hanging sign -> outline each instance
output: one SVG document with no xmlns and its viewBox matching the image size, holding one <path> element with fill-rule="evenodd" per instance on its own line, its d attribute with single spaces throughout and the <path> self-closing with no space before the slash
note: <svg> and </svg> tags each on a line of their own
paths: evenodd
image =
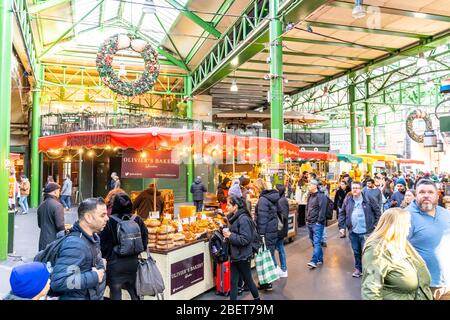
<svg viewBox="0 0 450 320">
<path fill-rule="evenodd" d="M 143 153 L 132 149 L 128 149 L 123 152 L 122 160 L 121 175 L 122 178 L 154 178 L 175 179 L 179 179 L 179 161 L 172 158 L 172 151 L 168 150 L 158 151 L 147 151 L 145 157 L 142 156 Z"/>
</svg>

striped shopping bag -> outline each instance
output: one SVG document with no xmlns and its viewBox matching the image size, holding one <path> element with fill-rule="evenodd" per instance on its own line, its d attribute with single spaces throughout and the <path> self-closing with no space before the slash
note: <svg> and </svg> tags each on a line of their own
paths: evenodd
<svg viewBox="0 0 450 320">
<path fill-rule="evenodd" d="M 262 245 L 259 250 L 255 257 L 255 261 L 258 278 L 260 285 L 269 284 L 279 279 L 270 251 L 266 246 L 264 237 L 262 237 Z"/>
</svg>

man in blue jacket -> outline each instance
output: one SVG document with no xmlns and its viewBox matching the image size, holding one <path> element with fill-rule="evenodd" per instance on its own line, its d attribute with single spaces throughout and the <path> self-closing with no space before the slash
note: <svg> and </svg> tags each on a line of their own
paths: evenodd
<svg viewBox="0 0 450 320">
<path fill-rule="evenodd" d="M 390 207 L 392 208 L 396 207 L 400 207 L 404 199 L 406 191 L 406 181 L 402 178 L 398 178 L 396 182 L 396 186 L 397 190 L 392 196 L 390 200 Z"/>
<path fill-rule="evenodd" d="M 60 251 L 51 275 L 51 287 L 52 291 L 60 295 L 60 300 L 103 300 L 103 296 L 105 288 L 105 276 L 106 264 L 104 259 L 102 259 L 100 248 L 100 239 L 98 235 L 104 228 L 108 220 L 107 211 L 106 206 L 102 198 L 90 198 L 83 201 L 78 208 L 78 220 L 70 231 L 71 235 L 66 238 L 61 246 Z"/>
<path fill-rule="evenodd" d="M 354 254 L 355 262 L 355 269 L 352 276 L 357 278 L 362 276 L 362 267 L 361 256 L 365 241 L 368 236 L 374 229 L 381 215 L 380 207 L 371 198 L 363 196 L 362 191 L 362 184 L 359 182 L 353 182 L 351 188 L 351 194 L 346 197 L 339 213 L 339 230 L 341 235 L 345 234 L 345 228 L 347 228 L 349 232 L 349 237 Z"/>
<path fill-rule="evenodd" d="M 450 300 L 450 212 L 442 207 L 438 206 L 438 191 L 436 186 L 431 180 L 423 179 L 417 182 L 416 198 L 407 209 L 411 214 L 411 227 L 409 235 L 409 241 L 421 256 L 425 262 L 431 275 L 431 280 L 430 287 L 436 300 Z"/>
</svg>

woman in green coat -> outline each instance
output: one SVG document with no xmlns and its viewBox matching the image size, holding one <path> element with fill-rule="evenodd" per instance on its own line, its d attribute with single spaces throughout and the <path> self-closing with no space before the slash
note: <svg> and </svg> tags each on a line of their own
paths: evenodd
<svg viewBox="0 0 450 320">
<path fill-rule="evenodd" d="M 429 287 L 431 279 L 431 277 L 424 261 L 412 246 L 407 239 L 408 234 L 410 227 L 410 215 L 406 210 L 398 208 L 393 208 L 386 211 L 381 217 L 376 228 L 367 240 L 363 251 L 362 262 L 363 269 L 362 288 L 361 287 L 362 298 L 366 300 L 432 300 L 432 293 Z"/>
</svg>

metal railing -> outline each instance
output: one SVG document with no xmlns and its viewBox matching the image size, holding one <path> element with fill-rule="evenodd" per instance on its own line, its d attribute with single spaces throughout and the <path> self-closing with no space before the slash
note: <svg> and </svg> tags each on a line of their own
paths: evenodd
<svg viewBox="0 0 450 320">
<path fill-rule="evenodd" d="M 166 128 L 191 129 L 210 131 L 219 131 L 218 127 L 215 123 L 202 121 L 172 117 L 155 117 L 145 113 L 94 113 L 85 112 L 81 113 L 49 113 L 41 116 L 41 136 L 46 136 L 81 131 L 120 129 L 141 128 L 157 127 Z"/>
</svg>

